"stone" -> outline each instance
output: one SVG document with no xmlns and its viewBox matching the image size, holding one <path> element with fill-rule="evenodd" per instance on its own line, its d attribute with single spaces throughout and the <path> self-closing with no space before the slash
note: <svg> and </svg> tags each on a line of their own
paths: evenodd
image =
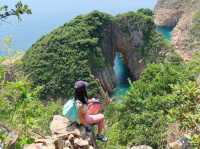
<svg viewBox="0 0 200 149">
<path fill-rule="evenodd" d="M 139 146 L 133 146 L 130 148 L 128 149 L 154 149 L 152 147 L 145 145 L 141 145 Z"/>
<path fill-rule="evenodd" d="M 174 143 L 170 143 L 168 146 L 168 149 L 182 149 L 182 145 L 177 142 L 172 142 Z"/>
<path fill-rule="evenodd" d="M 42 148 L 41 144 L 32 144 L 28 145 L 25 145 L 23 149 L 42 149 Z"/>
<path fill-rule="evenodd" d="M 70 142 L 73 138 L 74 140 L 74 135 L 72 134 L 70 134 L 68 138 L 68 139 Z"/>
<path fill-rule="evenodd" d="M 198 0 L 191 0 L 193 1 L 187 0 L 158 0 L 154 12 L 154 21 L 157 26 L 164 26 L 171 27 L 173 28 L 172 35 L 172 39 L 171 41 L 177 53 L 178 54 L 186 61 L 190 60 L 192 56 L 192 52 L 200 49 L 198 45 L 194 46 L 196 43 L 194 42 L 199 42 L 199 40 L 198 36 L 195 36 L 191 35 L 191 30 L 193 22 L 193 17 L 196 12 L 199 11 L 200 1 Z"/>
<path fill-rule="evenodd" d="M 64 117 L 59 115 L 55 115 L 53 118 L 52 122 L 50 124 L 50 129 L 52 134 L 59 134 L 66 133 L 67 131 L 67 127 L 69 123 L 69 120 L 68 119 Z"/>
<path fill-rule="evenodd" d="M 181 137 L 180 139 L 175 142 L 169 143 L 168 145 L 168 149 L 189 149 L 190 147 L 188 139 L 185 137 Z"/>
<path fill-rule="evenodd" d="M 63 149 L 64 145 L 64 140 L 61 139 L 61 138 L 57 138 L 59 139 L 55 140 L 54 145 L 55 145 L 55 149 Z"/>
<path fill-rule="evenodd" d="M 52 131 L 52 135 L 50 136 L 42 136 L 45 138 L 41 138 L 35 139 L 35 144 L 26 145 L 24 148 L 25 149 L 70 149 L 95 149 L 96 143 L 97 142 L 94 142 L 88 141 L 90 137 L 95 138 L 94 135 L 91 136 L 86 133 L 88 132 L 83 130 L 86 128 L 84 126 L 72 125 L 69 127 L 67 127 L 68 121 L 67 119 L 61 116 L 57 115 L 55 115 L 50 125 L 51 131 Z M 40 144 L 40 146 L 37 145 Z M 83 134 L 84 133 L 85 133 L 87 134 Z"/>
<path fill-rule="evenodd" d="M 80 138 L 81 139 L 76 138 L 74 141 L 74 145 L 75 144 L 81 147 L 88 146 L 89 144 L 90 143 L 86 140 L 84 140 Z"/>
</svg>

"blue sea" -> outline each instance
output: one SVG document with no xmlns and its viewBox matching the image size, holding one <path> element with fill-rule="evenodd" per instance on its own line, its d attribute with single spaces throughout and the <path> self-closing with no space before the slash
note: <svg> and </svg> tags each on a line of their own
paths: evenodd
<svg viewBox="0 0 200 149">
<path fill-rule="evenodd" d="M 62 25 L 76 16 L 81 14 L 85 14 L 93 10 L 97 10 L 109 13 L 113 15 L 129 11 L 134 11 L 140 8 L 148 8 L 153 9 L 156 3 L 156 0 L 39 0 L 22 0 L 23 3 L 28 4 L 32 11 L 33 15 L 26 15 L 22 17 L 22 21 L 18 21 L 17 19 L 13 17 L 6 21 L 8 23 L 0 22 L 0 41 L 6 36 L 12 37 L 12 48 L 18 50 L 25 50 L 27 49 L 42 36 L 56 28 Z M 17 1 L 15 0 L 0 0 L 0 4 L 7 4 L 11 9 Z M 3 48 L 0 44 L 0 50 Z"/>
</svg>

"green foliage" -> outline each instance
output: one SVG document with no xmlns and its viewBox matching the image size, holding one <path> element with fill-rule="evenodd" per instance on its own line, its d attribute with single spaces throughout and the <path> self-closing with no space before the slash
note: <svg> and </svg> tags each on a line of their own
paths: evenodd
<svg viewBox="0 0 200 149">
<path fill-rule="evenodd" d="M 197 11 L 194 15 L 192 19 L 192 24 L 190 28 L 188 38 L 187 45 L 187 49 L 190 50 L 199 50 L 200 48 L 199 49 L 200 45 L 200 39 L 199 41 L 200 35 L 199 31 L 200 29 L 200 11 Z"/>
<path fill-rule="evenodd" d="M 149 45 L 148 49 L 142 51 L 150 51 L 143 54 L 143 55 L 151 57 L 151 61 L 155 61 L 156 57 L 154 54 L 159 54 L 160 50 L 162 50 L 161 46 L 164 47 L 164 43 L 160 42 L 157 45 L 154 43 L 162 39 L 153 31 L 155 28 L 152 17 L 148 16 L 141 12 L 130 12 L 113 17 L 107 14 L 95 11 L 83 16 L 82 15 L 75 18 L 73 20 L 43 37 L 30 48 L 23 58 L 23 69 L 36 86 L 43 86 L 42 97 L 60 97 L 73 96 L 73 85 L 76 80 L 82 79 L 90 82 L 92 90 L 92 94 L 99 92 L 94 88 L 97 88 L 95 81 L 92 82 L 91 74 L 96 74 L 108 66 L 112 65 L 112 62 L 104 57 L 105 51 L 103 54 L 102 47 L 105 50 L 105 45 L 108 43 L 103 43 L 105 39 L 107 27 L 114 24 L 120 28 L 123 32 L 128 33 L 125 35 L 132 37 L 132 33 L 135 31 L 145 35 L 145 42 L 141 49 L 145 49 L 146 43 Z"/>
<path fill-rule="evenodd" d="M 162 36 L 155 31 L 155 24 L 154 24 L 152 15 L 153 13 L 151 10 L 147 9 L 140 9 L 136 12 L 130 12 L 119 15 L 115 18 L 116 23 L 117 23 L 122 31 L 129 37 L 135 38 L 135 40 L 138 40 L 136 36 L 142 35 L 143 40 L 141 44 L 141 46 L 136 46 L 136 49 L 142 57 L 145 63 L 146 64 L 154 62 L 160 62 L 165 56 L 166 52 L 170 49 L 171 49 L 170 45 L 164 40 Z M 139 35 L 136 34 L 134 35 L 135 32 L 138 32 Z"/>
<path fill-rule="evenodd" d="M 153 16 L 153 14 L 154 14 L 152 10 L 147 8 L 140 8 L 142 9 L 138 9 L 137 12 L 140 13 L 141 13 L 148 16 Z"/>
<path fill-rule="evenodd" d="M 20 81 L 13 82 L 1 83 L 0 96 L 0 119 L 4 124 L 13 129 L 18 131 L 20 135 L 20 137 L 17 143 L 17 148 L 21 148 L 23 144 L 26 144 L 32 142 L 31 135 L 32 132 L 42 134 L 42 135 L 49 134 L 49 130 L 48 126 L 53 114 L 60 113 L 61 107 L 57 104 L 52 102 L 48 103 L 45 107 L 44 105 L 38 98 L 38 93 L 40 89 L 40 87 L 34 88 L 33 89 L 31 84 L 25 80 L 18 80 Z"/>
<path fill-rule="evenodd" d="M 145 34 L 148 34 L 148 32 L 153 30 L 154 28 L 155 30 L 155 24 L 154 26 L 153 18 L 150 16 L 144 14 L 144 13 L 129 12 L 127 13 L 121 14 L 117 16 L 116 16 L 115 20 L 116 22 L 119 26 L 121 30 L 125 33 L 130 36 L 132 31 L 137 31 L 141 32 Z"/>
<path fill-rule="evenodd" d="M 166 56 L 167 52 L 171 49 L 171 46 L 165 41 L 161 35 L 154 31 L 152 31 L 145 34 L 145 39 L 142 46 L 141 47 L 137 49 L 144 58 L 144 60 L 145 64 L 152 63 L 157 63 L 163 61 Z M 174 55 L 174 52 L 171 53 Z"/>
<path fill-rule="evenodd" d="M 21 20 L 21 15 L 26 14 L 30 14 L 32 13 L 30 7 L 29 9 L 28 5 L 24 4 L 20 1 L 19 1 L 15 4 L 15 8 L 11 9 L 9 9 L 7 5 L 4 5 L 0 4 L 0 20 L 3 21 L 9 17 L 10 16 L 17 16 L 18 19 Z"/>
<path fill-rule="evenodd" d="M 80 79 L 85 80 L 90 82 L 92 80 L 91 75 L 91 71 L 103 69 L 102 68 L 106 65 L 104 60 L 100 46 L 101 39 L 104 26 L 111 22 L 111 16 L 95 11 L 85 16 L 79 16 L 74 19 L 70 22 L 59 28 L 53 31 L 53 32 L 42 38 L 35 44 L 32 47 L 25 55 L 23 59 L 24 63 L 24 69 L 26 73 L 30 76 L 33 81 L 35 85 L 40 85 L 44 86 L 42 93 L 43 97 L 64 97 L 73 95 L 73 85 L 75 81 Z"/>
<path fill-rule="evenodd" d="M 199 56 L 197 55 L 190 63 L 184 64 L 178 59 L 177 62 L 173 60 L 171 63 L 169 58 L 167 63 L 156 64 L 152 64 L 148 65 L 141 76 L 139 80 L 133 83 L 132 84 L 120 107 L 120 108 L 113 107 L 112 111 L 117 111 L 108 116 L 111 122 L 111 126 L 109 128 L 109 134 L 113 142 L 117 142 L 121 145 L 128 145 L 126 144 L 134 145 L 148 144 L 154 148 L 166 148 L 167 137 L 167 131 L 169 123 L 179 123 L 180 129 L 183 131 L 190 130 L 192 133 L 190 137 L 191 139 L 191 143 L 195 146 L 199 146 L 199 133 L 199 119 L 200 121 L 199 112 L 199 99 L 200 91 L 197 83 L 196 82 L 196 73 L 199 72 Z M 116 132 L 115 137 L 112 137 L 114 132 Z M 117 126 L 117 132 L 116 129 L 116 124 Z"/>
</svg>

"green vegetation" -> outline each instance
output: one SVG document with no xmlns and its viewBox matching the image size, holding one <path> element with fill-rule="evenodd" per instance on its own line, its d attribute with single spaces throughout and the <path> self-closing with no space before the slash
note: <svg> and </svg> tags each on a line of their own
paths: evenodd
<svg viewBox="0 0 200 149">
<path fill-rule="evenodd" d="M 123 31 L 124 32 L 128 39 L 133 36 L 133 32 L 136 31 L 140 33 L 144 36 L 141 46 L 137 47 L 136 48 L 137 52 L 139 52 L 142 56 L 145 63 L 146 64 L 154 62 L 158 62 L 162 61 L 165 56 L 166 52 L 168 52 L 171 48 L 169 44 L 164 40 L 162 36 L 155 31 L 156 26 L 155 25 L 153 21 L 153 13 L 151 10 L 147 9 L 140 9 L 136 12 L 130 12 L 118 15 L 116 18 L 116 22 L 119 26 L 122 32 Z M 141 36 L 139 35 L 138 35 L 136 36 Z"/>
<path fill-rule="evenodd" d="M 91 75 L 91 71 L 97 71 L 102 69 L 106 65 L 102 53 L 100 45 L 101 40 L 103 35 L 102 33 L 105 26 L 111 22 L 112 17 L 106 14 L 95 11 L 85 16 L 79 16 L 74 19 L 70 22 L 55 30 L 53 32 L 42 38 L 35 44 L 32 47 L 26 54 L 24 57 L 24 70 L 31 78 L 36 85 L 42 85 L 44 86 L 42 94 L 46 97 L 52 96 L 55 97 L 68 97 L 73 95 L 72 90 L 73 83 L 77 80 L 82 79 L 91 82 L 92 80 Z"/>
<path fill-rule="evenodd" d="M 54 102 L 49 102 L 46 106 L 39 100 L 38 95 L 40 91 L 41 87 L 34 88 L 30 82 L 24 79 L 26 77 L 22 77 L 22 74 L 19 74 L 20 77 L 15 77 L 14 80 L 9 82 L 5 80 L 4 76 L 6 72 L 6 68 L 2 66 L 0 69 L 0 76 L 1 80 L 0 85 L 0 119 L 1 123 L 10 129 L 16 130 L 20 134 L 19 138 L 17 142 L 17 148 L 21 149 L 23 145 L 32 142 L 32 138 L 34 133 L 43 134 L 49 134 L 49 123 L 51 119 L 53 114 L 59 114 L 61 110 L 61 105 Z M 4 134 L 0 134 L 0 138 L 4 138 L 7 136 Z"/>
<path fill-rule="evenodd" d="M 145 8 L 147 9 L 143 8 L 140 8 L 142 9 L 138 9 L 137 12 L 140 13 L 141 13 L 148 16 L 153 16 L 153 11 L 150 9 Z"/>
<path fill-rule="evenodd" d="M 118 24 L 122 32 L 127 33 L 127 34 L 130 38 L 130 34 L 134 31 L 139 31 L 147 35 L 148 37 L 148 32 L 153 31 L 153 30 L 155 27 L 152 16 L 146 15 L 143 12 L 142 14 L 140 9 L 139 12 L 130 12 L 122 14 L 116 16 L 115 20 L 117 24 Z"/>
<path fill-rule="evenodd" d="M 146 43 L 145 41 L 143 47 L 147 56 L 149 52 L 153 52 L 153 54 L 157 54 L 150 60 L 155 62 L 161 49 L 160 44 L 154 45 L 153 42 L 161 40 L 153 37 L 159 35 L 154 31 L 155 27 L 152 17 L 144 14 L 151 11 L 143 9 L 138 12 L 130 12 L 113 17 L 107 14 L 95 11 L 83 16 L 79 16 L 50 33 L 39 40 L 28 50 L 23 59 L 23 69 L 35 86 L 43 86 L 41 93 L 41 97 L 45 98 L 58 97 L 64 98 L 66 97 L 73 96 L 72 88 L 74 81 L 80 79 L 88 81 L 92 84 L 91 91 L 94 95 L 98 90 L 94 90 L 97 86 L 90 74 L 94 75 L 112 64 L 111 60 L 105 57 L 103 50 L 106 44 L 110 44 L 110 41 L 105 40 L 107 36 L 107 30 L 111 30 L 110 25 L 117 26 L 128 36 L 132 37 L 133 31 L 140 32 L 145 35 L 145 39 L 150 47 L 145 49 Z"/>
<path fill-rule="evenodd" d="M 189 38 L 187 42 L 187 49 L 190 50 L 199 50 L 200 48 L 200 39 L 199 41 L 200 37 L 200 32 L 199 34 L 200 26 L 200 11 L 197 11 L 194 15 L 192 21 L 192 25 L 189 32 Z"/>
<path fill-rule="evenodd" d="M 194 147 L 198 147 L 200 137 L 198 133 L 199 114 L 199 97 L 200 93 L 198 85 L 196 81 L 200 71 L 199 62 L 200 55 L 198 54 L 191 62 L 186 64 L 179 61 L 176 62 L 174 57 L 170 63 L 169 59 L 163 63 L 157 64 L 149 64 L 141 76 L 139 80 L 131 84 L 131 86 L 121 105 L 113 105 L 107 112 L 108 119 L 110 119 L 108 135 L 111 139 L 111 145 L 114 143 L 123 146 L 130 144 L 138 145 L 145 144 L 150 145 L 154 148 L 166 148 L 168 126 L 173 123 L 177 123 L 181 131 L 187 133 L 189 130 L 191 133 L 188 137 Z"/>
<path fill-rule="evenodd" d="M 164 41 L 160 35 L 155 32 L 155 26 L 152 19 L 152 12 L 146 9 L 141 9 L 136 12 L 130 12 L 113 17 L 107 14 L 95 11 L 87 15 L 77 17 L 37 41 L 26 53 L 21 61 L 7 68 L 4 66 L 0 66 L 0 120 L 10 128 L 19 131 L 20 136 L 17 142 L 17 148 L 21 148 L 24 144 L 32 142 L 32 133 L 49 134 L 49 121 L 54 114 L 60 113 L 61 108 L 60 104 L 54 101 L 60 98 L 67 98 L 73 95 L 73 85 L 75 81 L 80 79 L 90 82 L 89 90 L 92 91 L 88 94 L 96 94 L 98 91 L 98 86 L 92 75 L 102 70 L 112 63 L 106 59 L 102 49 L 102 42 L 104 42 L 105 31 L 109 25 L 117 25 L 127 38 L 132 36 L 135 31 L 143 36 L 143 40 L 138 48 L 136 46 L 136 51 L 143 57 L 146 67 L 139 80 L 132 82 L 128 92 L 121 103 L 114 103 L 106 110 L 107 124 L 108 128 L 106 132 L 109 138 L 109 143 L 102 145 L 105 148 L 112 149 L 116 148 L 123 149 L 128 145 L 137 145 L 146 144 L 158 149 L 166 148 L 169 125 L 175 123 L 179 126 L 180 131 L 187 133 L 188 131 L 192 132 L 187 136 L 194 148 L 200 145 L 199 127 L 198 125 L 200 117 L 199 102 L 200 92 L 198 83 L 200 68 L 200 54 L 198 53 L 194 56 L 193 60 L 188 63 L 184 63 L 176 54 L 170 51 L 171 47 Z M 15 75 L 12 80 L 5 80 L 5 75 L 6 71 L 13 71 L 13 66 Z M 0 134 L 0 139 L 6 139 L 5 134 Z M 47 99 L 44 104 L 41 99 Z"/>
<path fill-rule="evenodd" d="M 8 8 L 8 6 L 0 3 L 0 21 L 5 21 L 8 17 L 12 16 L 16 16 L 20 21 L 21 19 L 21 15 L 26 14 L 30 14 L 32 13 L 30 7 L 29 9 L 28 5 L 24 4 L 20 1 L 19 1 L 15 4 L 15 8 L 11 9 Z"/>
</svg>

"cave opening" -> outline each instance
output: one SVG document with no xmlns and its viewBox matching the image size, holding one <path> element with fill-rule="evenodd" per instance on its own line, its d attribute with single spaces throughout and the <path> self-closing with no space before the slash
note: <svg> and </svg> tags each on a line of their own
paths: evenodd
<svg viewBox="0 0 200 149">
<path fill-rule="evenodd" d="M 124 62 L 122 55 L 120 52 L 116 52 L 115 55 L 114 63 L 113 68 L 116 78 L 116 87 L 113 91 L 112 93 L 112 97 L 113 97 L 117 100 L 119 100 L 121 96 L 125 95 L 125 94 L 128 89 L 129 85 L 129 81 L 128 81 L 130 77 L 130 74 L 128 69 Z"/>
<path fill-rule="evenodd" d="M 157 26 L 156 29 L 156 31 L 162 35 L 166 40 L 171 41 L 171 39 L 173 27 Z"/>
</svg>

